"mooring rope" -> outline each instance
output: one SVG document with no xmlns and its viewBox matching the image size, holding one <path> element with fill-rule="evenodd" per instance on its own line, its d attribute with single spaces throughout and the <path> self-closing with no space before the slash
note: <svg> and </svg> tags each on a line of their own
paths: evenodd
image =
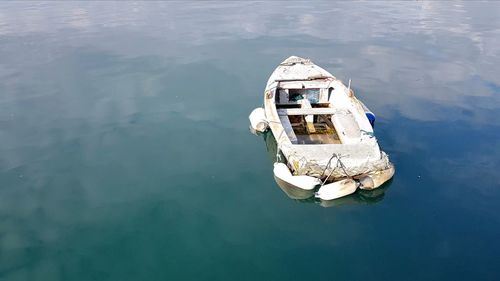
<svg viewBox="0 0 500 281">
<path fill-rule="evenodd" d="M 348 178 L 353 178 L 347 173 L 346 168 L 341 159 L 342 156 L 339 156 L 335 153 L 334 152 L 332 156 L 329 160 L 320 178 L 324 176 L 325 174 L 325 173 L 330 166 L 333 159 L 333 158 L 337 158 L 337 162 L 335 167 L 330 171 L 330 173 L 325 179 L 322 183 L 321 186 L 323 186 L 336 169 L 340 167 Z"/>
</svg>

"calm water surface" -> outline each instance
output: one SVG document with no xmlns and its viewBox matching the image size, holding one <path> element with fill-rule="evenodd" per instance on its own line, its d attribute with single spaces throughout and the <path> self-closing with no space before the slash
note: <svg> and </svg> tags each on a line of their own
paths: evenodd
<svg viewBox="0 0 500 281">
<path fill-rule="evenodd" d="M 398 3 L 209 2 L 138 2 L 9 2 L 0 4 L 0 280 L 499 280 L 500 248 L 500 118 L 500 3 L 414 1 Z M 313 201 L 293 201 L 277 187 L 272 176 L 272 164 L 264 139 L 248 133 L 248 113 L 261 103 L 266 80 L 278 63 L 290 55 L 309 57 L 344 81 L 351 78 L 357 95 L 377 114 L 376 135 L 398 169 L 394 179 L 383 189 L 369 193 L 357 193 L 326 209 Z"/>
</svg>

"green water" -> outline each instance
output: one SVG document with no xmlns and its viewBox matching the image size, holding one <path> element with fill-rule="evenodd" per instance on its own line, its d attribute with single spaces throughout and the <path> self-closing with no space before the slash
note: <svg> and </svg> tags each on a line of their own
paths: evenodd
<svg viewBox="0 0 500 281">
<path fill-rule="evenodd" d="M 417 1 L 396 3 L 208 2 L 9 2 L 0 4 L 0 280 L 498 280 L 500 259 L 500 182 L 497 170 L 500 166 L 500 3 Z M 357 96 L 377 114 L 376 134 L 383 149 L 388 152 L 397 169 L 395 178 L 381 190 L 355 194 L 326 209 L 312 200 L 300 201 L 290 199 L 274 182 L 267 141 L 248 132 L 248 113 L 262 103 L 264 84 L 277 64 L 290 55 L 308 57 L 344 81 L 350 79 Z"/>
</svg>

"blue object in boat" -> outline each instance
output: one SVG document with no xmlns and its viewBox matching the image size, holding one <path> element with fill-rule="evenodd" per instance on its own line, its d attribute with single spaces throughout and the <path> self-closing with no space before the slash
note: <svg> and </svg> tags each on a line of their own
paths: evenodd
<svg viewBox="0 0 500 281">
<path fill-rule="evenodd" d="M 375 115 L 371 112 L 368 111 L 366 112 L 365 113 L 372 127 L 373 129 L 374 127 L 375 121 L 376 119 Z"/>
</svg>

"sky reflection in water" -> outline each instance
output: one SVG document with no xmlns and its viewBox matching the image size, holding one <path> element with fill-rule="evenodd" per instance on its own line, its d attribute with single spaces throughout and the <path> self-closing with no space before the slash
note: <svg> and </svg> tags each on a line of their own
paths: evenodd
<svg viewBox="0 0 500 281">
<path fill-rule="evenodd" d="M 9 2 L 0 4 L 0 221 L 0 280 L 180 279 L 330 279 L 421 280 L 452 279 L 496 280 L 496 260 L 500 251 L 499 178 L 496 171 L 500 165 L 500 76 L 500 6 L 496 2 L 409 2 L 341 3 L 275 2 L 186 2 Z M 344 81 L 352 79 L 355 92 L 377 115 L 376 134 L 398 170 L 381 198 L 368 205 L 361 200 L 330 208 L 290 200 L 274 183 L 264 141 L 249 134 L 247 114 L 262 103 L 262 93 L 268 77 L 278 63 L 291 54 L 308 57 Z"/>
</svg>

